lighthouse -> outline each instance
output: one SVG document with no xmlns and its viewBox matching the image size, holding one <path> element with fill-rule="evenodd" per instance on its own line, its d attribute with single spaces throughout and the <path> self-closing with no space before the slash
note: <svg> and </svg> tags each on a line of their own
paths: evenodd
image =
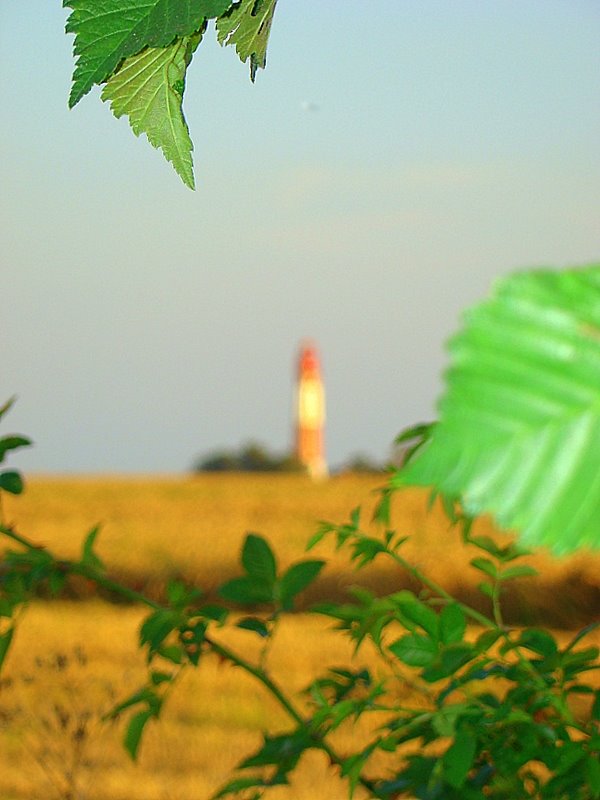
<svg viewBox="0 0 600 800">
<path fill-rule="evenodd" d="M 298 362 L 296 401 L 296 457 L 313 479 L 327 478 L 328 472 L 324 449 L 325 396 L 317 348 L 312 343 L 306 342 L 301 347 Z"/>
</svg>

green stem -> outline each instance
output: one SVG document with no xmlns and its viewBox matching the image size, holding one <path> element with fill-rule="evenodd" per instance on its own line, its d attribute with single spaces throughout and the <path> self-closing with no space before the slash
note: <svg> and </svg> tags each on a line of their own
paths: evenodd
<svg viewBox="0 0 600 800">
<path fill-rule="evenodd" d="M 204 640 L 213 652 L 250 674 L 265 687 L 287 713 L 299 726 L 308 727 L 307 721 L 286 696 L 283 691 L 269 676 L 264 670 L 248 661 L 224 645 L 207 636 Z M 60 569 L 66 573 L 79 575 L 93 581 L 97 585 L 128 600 L 142 604 L 154 610 L 161 610 L 166 607 L 150 599 L 141 593 L 124 586 L 98 572 L 96 568 L 82 563 L 57 559 L 48 553 Z M 44 550 L 10 528 L 0 525 L 0 532 L 28 550 L 33 551 Z M 342 767 L 344 761 L 324 739 L 315 737 L 315 747 L 325 752 L 332 764 Z M 374 784 L 366 778 L 360 777 L 358 782 L 374 797 L 384 797 L 377 792 Z"/>
<path fill-rule="evenodd" d="M 497 627 L 496 623 L 485 615 L 465 604 L 457 600 L 442 587 L 422 573 L 420 570 L 409 563 L 396 552 L 389 549 L 385 551 L 404 569 L 420 582 L 440 597 L 448 602 L 456 603 L 468 617 L 487 628 L 495 629 Z"/>
<path fill-rule="evenodd" d="M 494 617 L 496 624 L 499 629 L 504 630 L 504 624 L 502 616 L 500 601 L 501 587 L 501 583 L 499 580 L 495 580 L 492 589 L 492 604 Z"/>
</svg>

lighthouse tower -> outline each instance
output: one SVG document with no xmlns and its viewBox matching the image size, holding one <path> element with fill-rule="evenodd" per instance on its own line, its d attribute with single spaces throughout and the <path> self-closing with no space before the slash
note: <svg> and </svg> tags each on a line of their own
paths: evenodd
<svg viewBox="0 0 600 800">
<path fill-rule="evenodd" d="M 304 342 L 299 353 L 296 401 L 296 457 L 313 479 L 327 478 L 328 472 L 324 449 L 325 397 L 317 349 L 312 343 Z"/>
</svg>

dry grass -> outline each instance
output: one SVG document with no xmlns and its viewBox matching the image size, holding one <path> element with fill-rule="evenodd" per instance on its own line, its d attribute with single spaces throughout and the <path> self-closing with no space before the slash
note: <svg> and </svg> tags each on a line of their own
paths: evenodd
<svg viewBox="0 0 600 800">
<path fill-rule="evenodd" d="M 166 704 L 160 723 L 149 727 L 138 763 L 133 764 L 120 746 L 121 729 L 99 720 L 115 701 L 144 683 L 145 662 L 136 647 L 136 632 L 143 614 L 138 608 L 111 606 L 100 601 L 78 603 L 35 604 L 26 614 L 8 660 L 0 690 L 0 799 L 5 800 L 174 800 L 209 797 L 228 777 L 240 758 L 258 748 L 261 729 L 284 730 L 289 722 L 269 695 L 247 675 L 212 658 L 183 674 Z M 285 676 L 286 684 L 297 697 L 310 680 L 330 666 L 347 664 L 351 656 L 351 644 L 333 632 L 326 622 L 300 615 L 283 622 L 269 661 L 273 674 Z M 295 780 L 293 791 L 272 793 L 273 800 L 345 797 L 344 785 L 319 755 L 309 758 Z M 84 717 L 89 721 L 70 795 L 67 773 L 76 759 L 76 723 Z M 257 638 L 246 632 L 234 630 L 227 640 L 251 658 Z M 338 747 L 349 747 L 365 729 L 345 730 L 338 738 Z M 56 712 L 57 705 L 71 713 L 67 723 Z"/>
<path fill-rule="evenodd" d="M 38 479 L 30 481 L 26 494 L 7 503 L 6 516 L 20 531 L 65 557 L 77 558 L 85 533 L 98 522 L 102 525 L 98 549 L 114 578 L 160 599 L 169 578 L 178 577 L 210 593 L 222 582 L 236 573 L 240 546 L 247 531 L 259 532 L 272 542 L 282 567 L 300 558 L 318 520 L 347 521 L 350 510 L 360 503 L 364 508 L 363 518 L 367 524 L 376 500 L 374 490 L 384 483 L 383 476 L 341 476 L 319 484 L 297 475 L 204 475 L 177 479 L 127 478 Z M 540 570 L 541 578 L 514 582 L 505 603 L 508 620 L 516 622 L 542 622 L 568 628 L 587 623 L 600 608 L 600 556 L 582 552 L 567 559 L 558 560 L 540 553 L 528 560 Z M 468 565 L 474 554 L 461 546 L 459 534 L 452 531 L 439 507 L 428 514 L 424 492 L 408 491 L 398 495 L 394 507 L 394 526 L 402 533 L 411 537 L 402 550 L 406 558 L 462 599 L 484 608 L 486 602 L 475 588 L 481 576 Z M 391 564 L 377 562 L 357 576 L 344 553 L 336 554 L 327 541 L 315 551 L 318 557 L 327 557 L 328 565 L 307 601 L 324 597 L 341 598 L 348 586 L 358 582 L 381 594 L 411 584 L 407 576 Z M 488 521 L 479 522 L 479 532 L 497 535 Z M 77 587 L 85 597 L 87 587 Z"/>
<path fill-rule="evenodd" d="M 80 602 L 36 603 L 25 613 L 0 683 L 0 800 L 204 800 L 230 776 L 234 764 L 259 746 L 261 730 L 284 728 L 287 721 L 270 697 L 244 673 L 209 659 L 198 669 L 185 672 L 168 701 L 160 723 L 149 728 L 138 764 L 131 763 L 120 745 L 121 731 L 100 721 L 107 707 L 145 681 L 145 663 L 135 644 L 143 611 L 135 607 L 110 605 L 96 598 Z M 25 495 L 5 505 L 5 518 L 25 534 L 65 557 L 77 557 L 85 533 L 99 521 L 103 526 L 98 550 L 115 577 L 160 597 L 168 577 L 178 576 L 210 590 L 235 572 L 240 545 L 247 530 L 260 532 L 272 542 L 283 566 L 301 557 L 305 544 L 320 518 L 343 522 L 353 507 L 362 502 L 368 521 L 375 499 L 372 493 L 383 478 L 344 476 L 317 485 L 299 476 L 207 476 L 179 479 L 32 479 Z M 568 629 L 588 620 L 599 608 L 600 559 L 584 553 L 561 562 L 541 554 L 530 560 L 543 572 L 540 579 L 517 582 L 506 599 L 514 618 L 540 617 Z M 397 529 L 412 536 L 404 554 L 435 579 L 468 600 L 474 596 L 477 578 L 456 533 L 450 531 L 439 509 L 427 515 L 424 494 L 410 491 L 397 499 L 394 515 Z M 329 666 L 349 664 L 351 645 L 325 622 L 299 613 L 284 620 L 270 657 L 271 668 L 296 693 Z M 407 579 L 397 568 L 375 565 L 365 572 L 355 574 L 345 558 L 325 542 L 316 552 L 330 561 L 314 595 L 342 595 L 347 586 L 359 581 L 382 593 L 406 585 Z M 272 800 L 341 799 L 346 796 L 346 787 L 318 753 L 303 761 L 292 788 L 271 793 Z M 368 732 L 365 726 L 341 730 L 337 744 L 342 753 Z M 236 631 L 234 643 L 250 658 L 258 642 L 250 632 Z M 372 660 L 367 649 L 355 666 L 369 665 Z M 488 522 L 482 521 L 480 531 L 494 533 Z"/>
</svg>

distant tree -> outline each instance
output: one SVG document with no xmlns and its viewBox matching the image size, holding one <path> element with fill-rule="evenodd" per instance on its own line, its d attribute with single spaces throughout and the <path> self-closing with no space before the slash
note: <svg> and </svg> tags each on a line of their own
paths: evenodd
<svg viewBox="0 0 600 800">
<path fill-rule="evenodd" d="M 384 466 L 363 454 L 356 454 L 349 459 L 344 465 L 342 469 L 343 472 L 349 472 L 367 474 L 376 473 L 380 473 L 384 470 Z"/>
<path fill-rule="evenodd" d="M 236 459 L 234 453 L 223 451 L 219 451 L 210 454 L 196 463 L 193 468 L 193 471 L 198 472 L 202 471 L 209 472 L 232 471 L 236 470 Z"/>
<path fill-rule="evenodd" d="M 256 472 L 300 472 L 304 468 L 291 453 L 281 456 L 270 452 L 266 447 L 256 442 L 249 442 L 236 451 L 232 450 L 223 450 L 215 451 L 199 459 L 193 466 L 193 472 L 220 472 L 225 471 Z"/>
</svg>

